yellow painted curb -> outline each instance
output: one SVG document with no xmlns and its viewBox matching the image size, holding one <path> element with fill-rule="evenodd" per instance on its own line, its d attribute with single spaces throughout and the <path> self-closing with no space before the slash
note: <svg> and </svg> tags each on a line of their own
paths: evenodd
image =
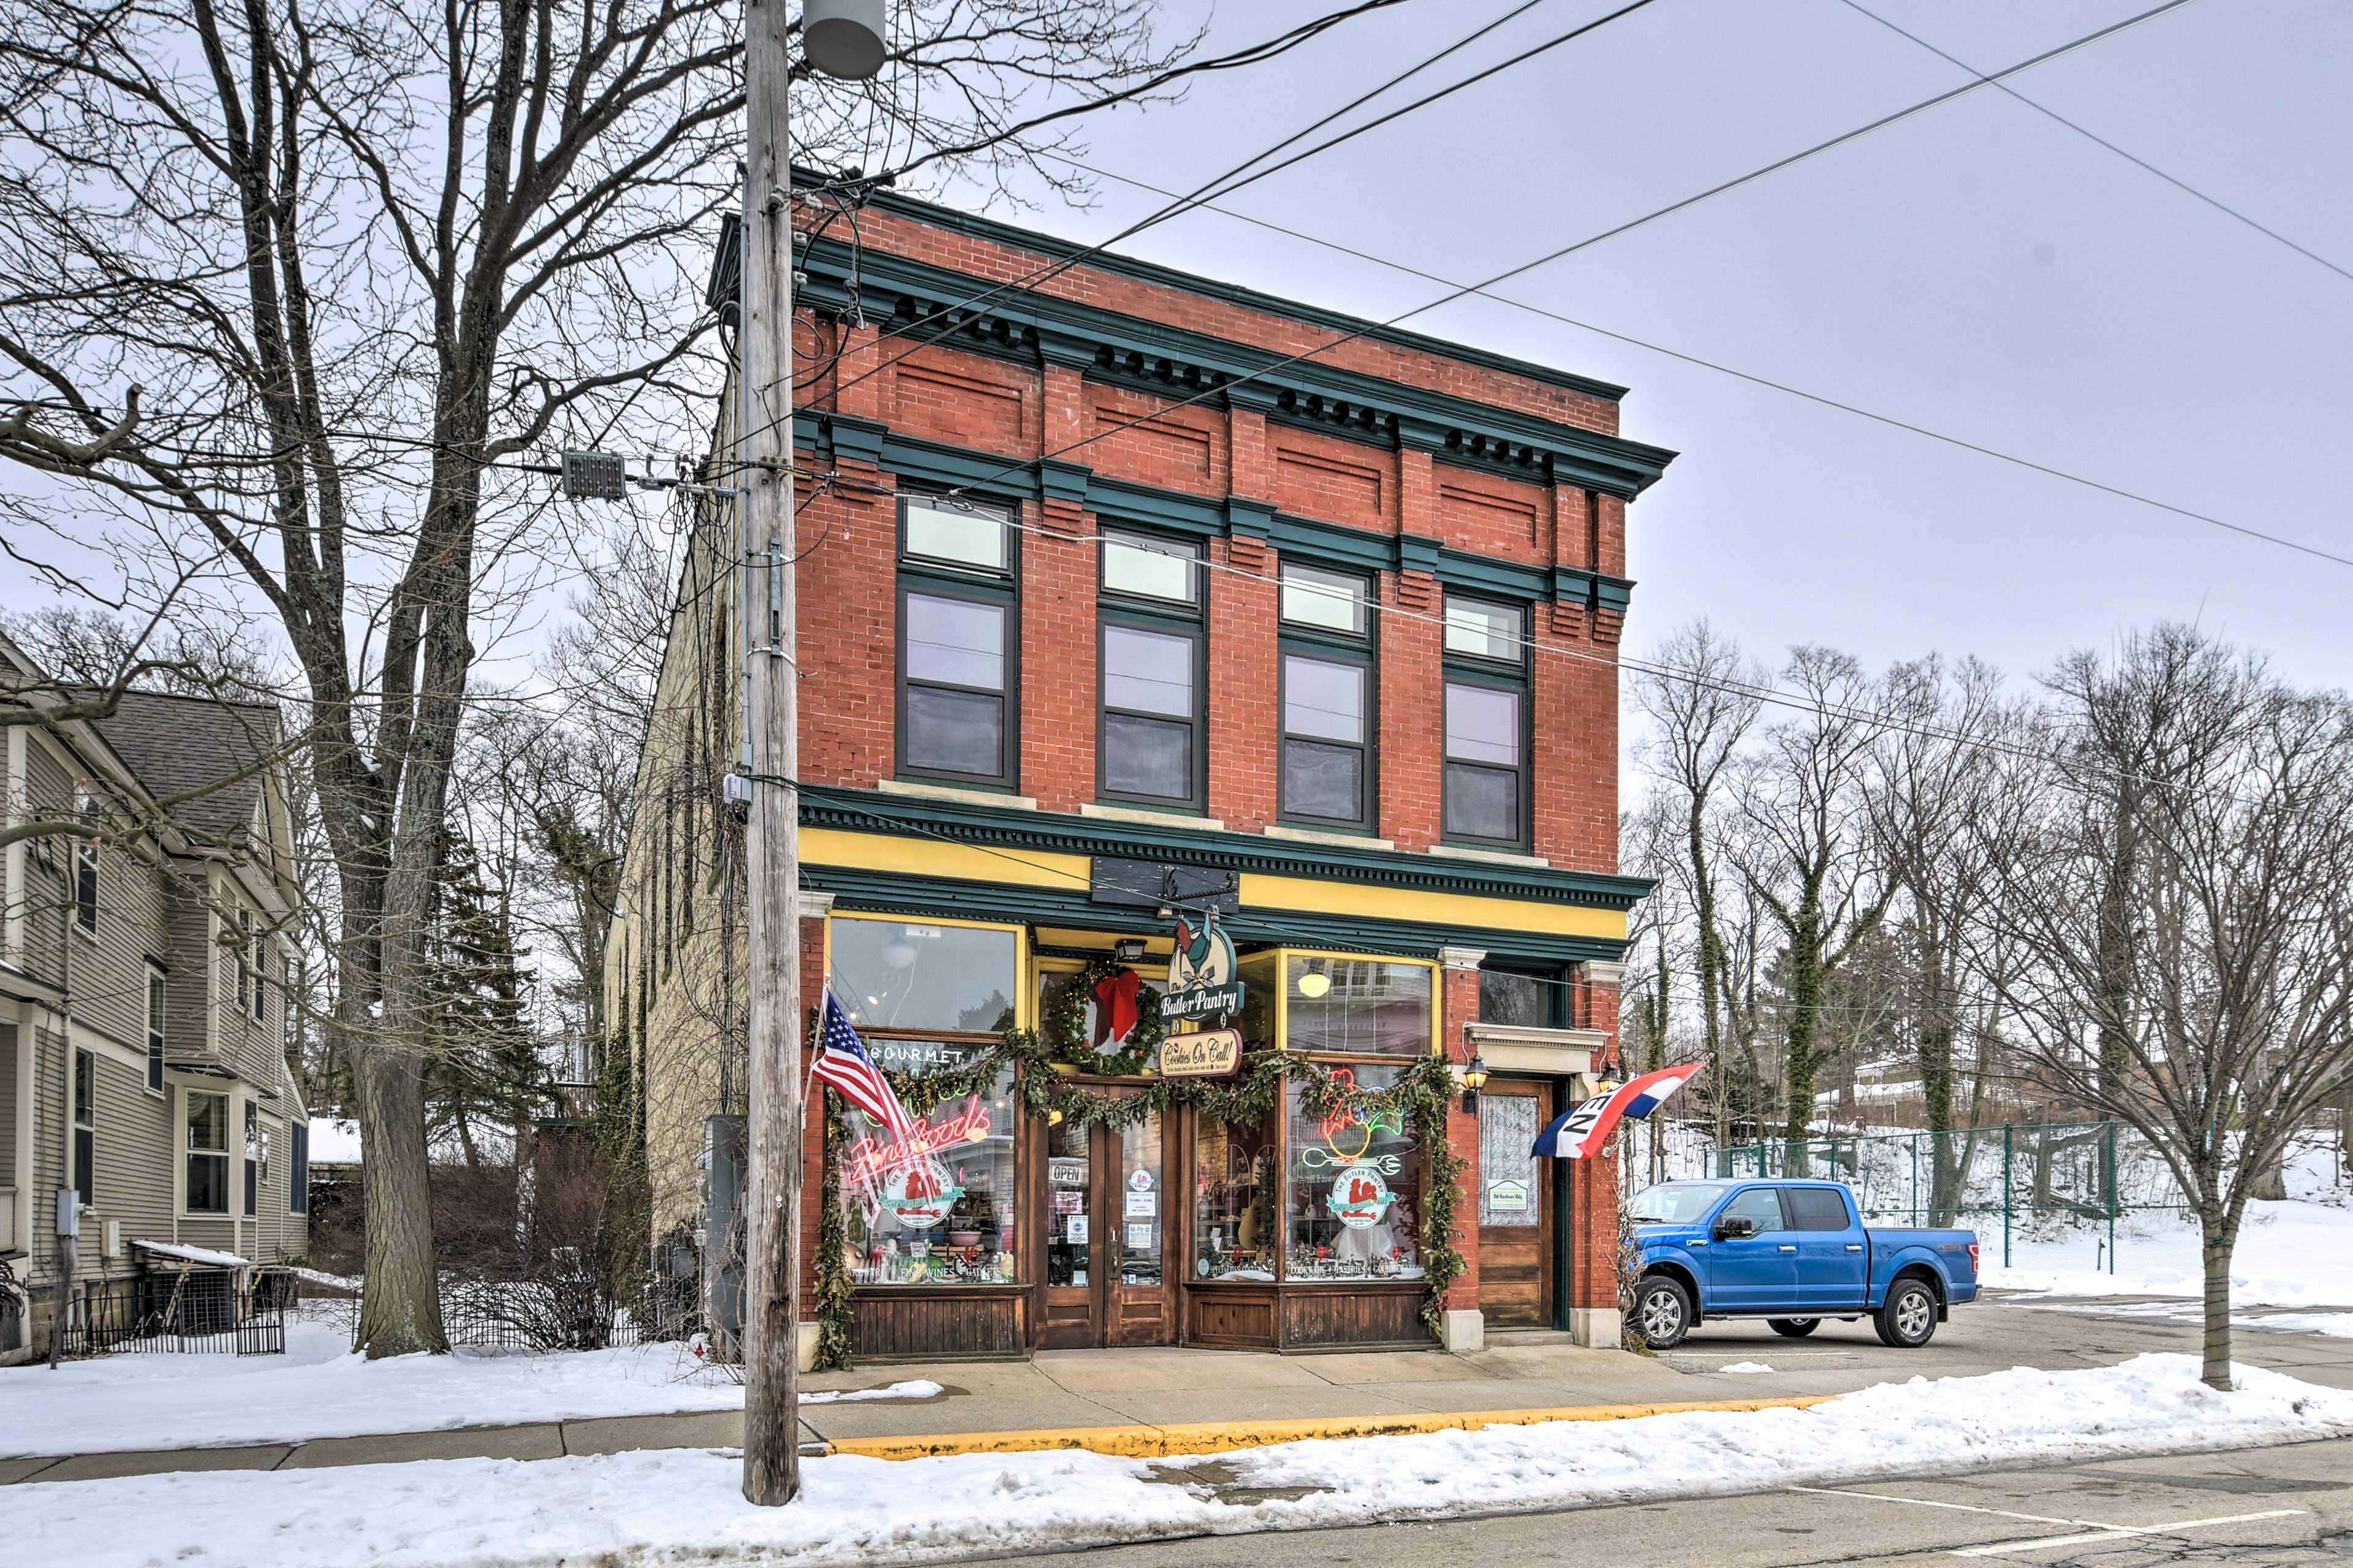
<svg viewBox="0 0 2353 1568">
<path fill-rule="evenodd" d="M 1694 1412 L 1745 1413 L 1775 1408 L 1808 1409 L 1837 1396 L 1820 1395 L 1744 1400 L 1620 1405 L 1411 1415 L 1305 1418 L 1265 1421 L 1009 1431 L 842 1439 L 825 1445 L 824 1453 L 900 1460 L 962 1454 L 1080 1449 L 1115 1457 L 1155 1458 L 1218 1452 L 1304 1440 L 1356 1438 L 1556 1422 L 1599 1422 Z"/>
</svg>

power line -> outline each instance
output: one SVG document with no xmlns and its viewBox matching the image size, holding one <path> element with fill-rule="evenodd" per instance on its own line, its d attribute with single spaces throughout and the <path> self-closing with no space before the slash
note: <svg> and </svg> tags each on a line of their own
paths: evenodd
<svg viewBox="0 0 2353 1568">
<path fill-rule="evenodd" d="M 1478 283 L 1457 286 L 1440 297 L 1381 321 L 1367 321 L 1314 348 L 1296 353 L 1166 405 L 1154 412 L 1108 426 L 1041 455 L 955 487 L 949 494 L 958 496 L 1039 462 L 1055 458 L 1103 439 L 1152 422 L 1170 412 L 1224 394 L 1233 385 L 1251 382 L 1355 341 L 1385 327 L 1393 327 L 1472 294 L 1481 294 L 1501 284 L 1673 214 L 1678 213 L 1924 111 L 2110 37 L 2189 4 L 2191 0 L 2164 0 L 2154 7 L 1884 116 L 1493 275 Z"/>
<path fill-rule="evenodd" d="M 1654 2 L 1633 0 L 1611 12 L 1293 155 L 1282 163 L 1243 175 L 1244 172 L 1530 9 L 1542 0 L 1526 2 L 1274 145 L 1103 241 L 937 310 L 920 320 L 877 335 L 877 344 L 1017 290 L 1029 290 L 1122 240 L 1190 210 L 1210 195 L 1227 195 L 1382 126 L 1577 38 Z M 830 389 L 834 397 L 914 353 L 953 336 L 958 327 L 952 325 Z M 777 427 L 778 420 L 750 431 L 749 439 L 757 439 Z M 814 377 L 827 367 L 820 364 L 809 373 Z M 838 352 L 826 363 L 839 361 Z"/>
<path fill-rule="evenodd" d="M 2127 501 L 2345 565 L 2353 565 L 2353 560 L 2286 537 L 2276 535 L 1870 408 L 1585 321 L 1484 287 L 1472 289 L 1479 297 L 1535 316 L 1735 379 Z M 1202 207 L 1229 218 L 1407 275 L 1449 287 L 1461 287 L 1457 280 L 1383 256 L 1214 203 L 1202 203 Z M 1058 160 L 1091 174 L 1156 194 L 1168 194 L 1149 183 L 1055 153 Z"/>
<path fill-rule="evenodd" d="M 2116 144 L 2005 84 L 1995 83 L 2006 95 L 2239 223 L 2352 282 L 2353 272 Z M 1975 77 L 1976 68 L 1920 36 L 1875 13 L 1855 0 L 1842 0 L 1854 11 Z"/>
</svg>

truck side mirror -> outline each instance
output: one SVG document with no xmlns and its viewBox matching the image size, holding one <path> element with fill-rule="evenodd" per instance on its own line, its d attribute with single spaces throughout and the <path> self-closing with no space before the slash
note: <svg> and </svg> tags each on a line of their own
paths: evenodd
<svg viewBox="0 0 2353 1568">
<path fill-rule="evenodd" d="M 1756 1223 L 1753 1218 L 1744 1215 L 1725 1215 L 1718 1219 L 1715 1227 L 1715 1235 L 1718 1240 L 1750 1237 L 1756 1234 Z"/>
</svg>

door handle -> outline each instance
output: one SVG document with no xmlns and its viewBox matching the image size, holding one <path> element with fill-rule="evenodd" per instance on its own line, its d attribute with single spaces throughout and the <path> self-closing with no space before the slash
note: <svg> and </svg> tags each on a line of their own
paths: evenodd
<svg viewBox="0 0 2353 1568">
<path fill-rule="evenodd" d="M 1799 1249 L 1793 1245 L 1783 1244 L 1779 1246 L 1778 1250 L 1782 1253 L 1794 1253 Z"/>
<path fill-rule="evenodd" d="M 1851 1243 L 1845 1245 L 1845 1251 L 1852 1253 L 1858 1253 L 1863 1251 L 1865 1247 L 1861 1244 L 1854 1244 Z"/>
</svg>

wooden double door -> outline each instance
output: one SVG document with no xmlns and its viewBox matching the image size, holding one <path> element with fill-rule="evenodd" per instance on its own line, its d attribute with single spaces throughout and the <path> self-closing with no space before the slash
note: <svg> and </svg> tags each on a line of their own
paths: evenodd
<svg viewBox="0 0 2353 1568">
<path fill-rule="evenodd" d="M 1479 1097 L 1480 1152 L 1478 1232 L 1479 1304 L 1487 1327 L 1554 1327 L 1560 1257 L 1555 1163 L 1531 1153 L 1536 1135 L 1558 1112 L 1552 1081 L 1492 1077 Z"/>
<path fill-rule="evenodd" d="M 1068 1121 L 1045 1127 L 1037 1208 L 1045 1222 L 1040 1348 L 1053 1349 L 1174 1343 L 1176 1329 L 1176 1281 L 1183 1217 L 1173 1181 L 1172 1131 L 1155 1110 L 1129 1127 L 1082 1126 Z"/>
</svg>

